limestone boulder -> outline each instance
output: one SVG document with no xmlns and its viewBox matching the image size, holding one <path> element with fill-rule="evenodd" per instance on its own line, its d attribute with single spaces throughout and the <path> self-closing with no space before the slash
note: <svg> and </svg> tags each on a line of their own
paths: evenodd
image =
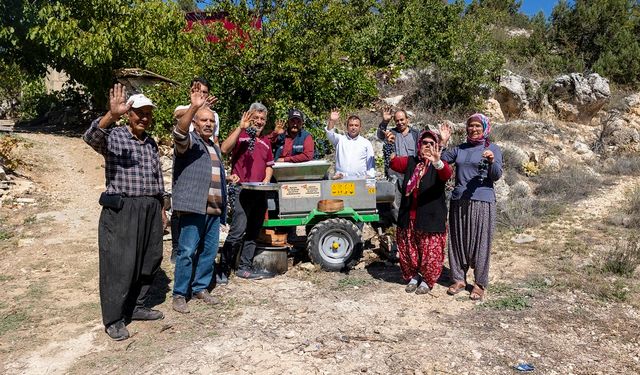
<svg viewBox="0 0 640 375">
<path fill-rule="evenodd" d="M 503 114 L 506 119 L 515 118 L 531 118 L 535 116 L 534 109 L 537 105 L 535 99 L 540 88 L 540 84 L 536 81 L 507 71 L 507 73 L 500 78 L 499 87 L 496 93 L 495 98 L 499 103 Z"/>
<path fill-rule="evenodd" d="M 549 101 L 556 111 L 558 117 L 563 120 L 568 121 L 589 124 L 591 121 L 610 99 L 611 93 L 608 80 L 595 73 L 585 76 L 579 73 L 573 73 L 557 77 L 550 88 L 548 96 Z"/>
<path fill-rule="evenodd" d="M 491 98 L 486 100 L 484 104 L 483 113 L 490 118 L 492 122 L 505 122 L 505 117 L 503 113 L 499 102 L 495 98 Z"/>
</svg>

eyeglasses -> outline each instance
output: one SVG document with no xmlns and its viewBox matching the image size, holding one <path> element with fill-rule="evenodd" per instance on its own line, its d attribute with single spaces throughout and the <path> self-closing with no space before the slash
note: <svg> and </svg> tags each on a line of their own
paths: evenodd
<svg viewBox="0 0 640 375">
<path fill-rule="evenodd" d="M 435 146 L 436 143 L 432 141 L 423 140 L 422 142 L 421 140 L 421 144 L 424 145 L 430 145 Z"/>
</svg>

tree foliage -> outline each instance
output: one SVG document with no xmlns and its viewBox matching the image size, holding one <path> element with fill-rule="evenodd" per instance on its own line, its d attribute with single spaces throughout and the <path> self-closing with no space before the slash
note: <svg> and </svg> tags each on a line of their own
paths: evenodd
<svg viewBox="0 0 640 375">
<path fill-rule="evenodd" d="M 617 83 L 638 84 L 640 79 L 640 13 L 638 1 L 618 0 L 559 2 L 548 20 L 541 14 L 529 18 L 521 12 L 522 0 L 474 0 L 467 5 L 461 0 L 450 2 L 439 0 L 273 0 L 269 1 L 211 0 L 206 11 L 215 12 L 234 24 L 236 28 L 226 29 L 221 22 L 197 23 L 187 33 L 184 12 L 198 10 L 193 0 L 6 0 L 0 3 L 0 69 L 15 69 L 30 79 L 8 80 L 7 87 L 19 81 L 21 86 L 44 74 L 47 67 L 63 70 L 102 103 L 116 68 L 131 67 L 149 69 L 181 83 L 178 87 L 166 85 L 146 88 L 147 92 L 159 105 L 156 115 L 159 133 L 166 133 L 173 123 L 172 112 L 176 105 L 188 103 L 188 85 L 195 76 L 206 77 L 211 83 L 211 92 L 220 98 L 217 109 L 223 121 L 222 132 L 223 137 L 252 101 L 260 101 L 269 107 L 271 120 L 283 117 L 287 108 L 296 107 L 302 110 L 315 122 L 322 120 L 331 107 L 349 109 L 365 106 L 376 97 L 376 73 L 416 67 L 425 73 L 419 92 L 423 109 L 446 109 L 473 105 L 494 86 L 505 63 L 539 74 L 554 74 L 563 71 L 595 70 Z"/>
</svg>

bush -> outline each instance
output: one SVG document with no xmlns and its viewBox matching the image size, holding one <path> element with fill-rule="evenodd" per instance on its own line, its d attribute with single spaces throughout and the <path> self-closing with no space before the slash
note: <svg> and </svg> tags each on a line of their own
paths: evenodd
<svg viewBox="0 0 640 375">
<path fill-rule="evenodd" d="M 532 179 L 539 184 L 533 192 L 542 197 L 555 199 L 566 203 L 570 203 L 585 198 L 602 186 L 603 180 L 592 172 L 584 167 L 576 166 L 569 166 L 562 171 L 558 172 L 549 171 L 541 173 Z"/>
<path fill-rule="evenodd" d="M 636 228 L 640 228 L 640 187 L 636 187 L 636 188 L 630 191 L 627 196 L 626 212 L 629 216 L 629 227 Z"/>
<path fill-rule="evenodd" d="M 519 233 L 523 232 L 526 229 L 539 224 L 540 220 L 535 208 L 536 203 L 534 199 L 529 197 L 520 197 L 518 198 L 510 199 L 504 202 L 498 202 L 498 206 L 497 221 L 499 225 Z"/>
<path fill-rule="evenodd" d="M 640 264 L 640 238 L 637 236 L 630 236 L 626 242 L 622 243 L 619 240 L 616 244 L 614 249 L 607 254 L 601 267 L 603 272 L 609 273 L 621 276 L 632 276 L 636 269 Z"/>
<path fill-rule="evenodd" d="M 626 154 L 628 155 L 623 155 L 607 160 L 611 160 L 611 163 L 607 162 L 603 167 L 604 171 L 609 174 L 616 175 L 640 175 L 640 156 L 633 154 Z"/>
</svg>

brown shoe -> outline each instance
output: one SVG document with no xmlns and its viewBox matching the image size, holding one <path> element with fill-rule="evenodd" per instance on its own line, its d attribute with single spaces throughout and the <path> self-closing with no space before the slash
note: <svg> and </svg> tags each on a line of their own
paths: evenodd
<svg viewBox="0 0 640 375">
<path fill-rule="evenodd" d="M 176 311 L 185 314 L 190 312 L 188 307 L 186 301 L 185 297 L 177 295 L 173 297 L 172 308 Z"/>
<path fill-rule="evenodd" d="M 220 302 L 217 298 L 211 295 L 207 290 L 203 290 L 194 294 L 193 295 L 194 298 L 202 300 L 207 304 L 212 305 L 219 304 Z"/>
<path fill-rule="evenodd" d="M 485 292 L 483 287 L 479 285 L 475 285 L 470 295 L 470 299 L 474 301 L 482 301 L 484 297 L 484 292 Z"/>
<path fill-rule="evenodd" d="M 466 286 L 466 283 L 461 281 L 456 281 L 455 283 L 448 288 L 447 293 L 449 295 L 455 295 L 464 290 L 465 290 Z"/>
</svg>

